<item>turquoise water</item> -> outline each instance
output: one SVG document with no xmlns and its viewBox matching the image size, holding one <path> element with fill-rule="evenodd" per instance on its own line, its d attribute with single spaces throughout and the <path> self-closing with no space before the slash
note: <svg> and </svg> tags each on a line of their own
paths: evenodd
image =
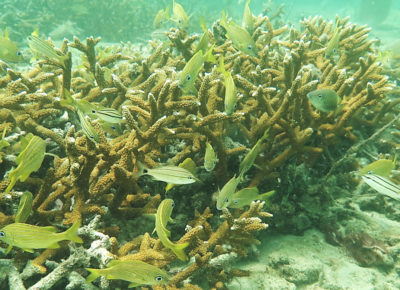
<svg viewBox="0 0 400 290">
<path fill-rule="evenodd" d="M 146 289 L 400 289 L 400 180 L 398 161 L 400 142 L 399 103 L 400 55 L 400 1 L 353 1 L 267 1 L 223 0 L 219 1 L 61 0 L 5 0 L 0 3 L 0 232 L 0 289 L 126 289 L 131 286 Z"/>
</svg>

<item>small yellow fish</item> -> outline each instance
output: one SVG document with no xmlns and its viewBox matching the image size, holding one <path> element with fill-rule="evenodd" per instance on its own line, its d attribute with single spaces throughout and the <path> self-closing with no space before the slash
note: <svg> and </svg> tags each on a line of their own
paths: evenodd
<svg viewBox="0 0 400 290">
<path fill-rule="evenodd" d="M 238 191 L 233 194 L 227 207 L 232 208 L 242 208 L 249 205 L 255 200 L 266 200 L 274 194 L 275 192 L 274 190 L 261 194 L 259 194 L 257 187 L 253 187 L 249 188 L 244 188 Z"/>
<path fill-rule="evenodd" d="M 332 37 L 327 44 L 327 46 L 325 52 L 325 57 L 329 58 L 334 54 L 337 52 L 340 38 L 340 29 L 337 24 L 337 27 L 336 27 Z"/>
<path fill-rule="evenodd" d="M 225 95 L 224 102 L 225 112 L 227 115 L 231 115 L 235 110 L 237 105 L 237 90 L 233 79 L 231 73 L 225 70 L 223 57 L 221 56 L 220 60 L 220 64 L 218 69 L 224 76 L 225 91 Z"/>
<path fill-rule="evenodd" d="M 80 221 L 76 221 L 66 232 L 56 233 L 56 228 L 52 226 L 43 227 L 22 223 L 16 223 L 10 224 L 0 229 L 0 240 L 10 245 L 5 253 L 9 253 L 13 246 L 18 247 L 28 252 L 33 252 L 33 249 L 45 249 L 43 248 L 51 249 L 60 248 L 58 242 L 65 240 L 70 240 L 79 243 L 83 243 L 82 239 L 78 237 L 76 233 L 80 226 Z"/>
<path fill-rule="evenodd" d="M 198 43 L 196 49 L 194 53 L 195 55 L 198 51 L 202 51 L 203 54 L 206 54 L 207 50 L 208 50 L 209 38 L 208 30 L 206 26 L 205 21 L 203 16 L 201 16 L 200 19 L 201 23 L 201 27 L 203 31 L 203 34 Z"/>
<path fill-rule="evenodd" d="M 206 171 L 210 172 L 214 169 L 217 162 L 218 161 L 217 156 L 213 148 L 209 142 L 206 142 L 206 148 L 204 160 L 204 167 Z"/>
<path fill-rule="evenodd" d="M 384 159 L 380 159 L 371 163 L 360 169 L 358 173 L 361 175 L 369 174 L 373 174 L 381 176 L 388 177 L 392 171 L 393 170 L 395 169 L 397 158 L 397 154 L 394 159 L 395 160 Z"/>
<path fill-rule="evenodd" d="M 255 26 L 253 16 L 250 10 L 249 5 L 249 4 L 251 0 L 247 0 L 245 5 L 242 22 L 242 26 L 248 31 L 250 35 L 252 35 L 254 31 Z"/>
<path fill-rule="evenodd" d="M 27 39 L 28 40 L 28 44 L 31 50 L 39 57 L 45 57 L 45 58 L 58 60 L 61 65 L 61 66 L 65 68 L 65 62 L 68 58 L 68 56 L 59 52 L 57 52 L 53 46 L 47 41 L 41 38 L 37 35 L 37 32 L 33 32 Z"/>
<path fill-rule="evenodd" d="M 252 148 L 245 156 L 244 158 L 241 162 L 239 166 L 239 179 L 243 180 L 244 175 L 253 165 L 257 156 L 258 156 L 262 142 L 268 137 L 269 127 L 264 133 L 264 134 L 256 143 Z"/>
<path fill-rule="evenodd" d="M 23 61 L 23 57 L 21 52 L 17 46 L 9 37 L 7 28 L 5 28 L 4 33 L 4 34 L 0 32 L 0 59 L 7 62 L 19 62 Z"/>
<path fill-rule="evenodd" d="M 220 21 L 221 26 L 226 30 L 226 34 L 228 38 L 232 41 L 234 47 L 239 50 L 248 55 L 256 57 L 258 52 L 258 49 L 254 41 L 248 31 L 242 27 L 231 21 L 228 23 L 224 10 L 222 13 L 222 18 Z"/>
<path fill-rule="evenodd" d="M 104 276 L 108 279 L 117 279 L 126 281 L 131 282 L 128 287 L 129 288 L 136 287 L 140 285 L 162 285 L 168 283 L 170 277 L 162 270 L 154 266 L 139 260 L 127 260 L 123 261 L 117 260 L 113 260 L 107 264 L 107 268 L 101 269 L 86 268 L 91 274 L 86 278 L 86 282 L 89 283 L 95 280 L 100 276 Z"/>
<path fill-rule="evenodd" d="M 37 136 L 31 135 L 29 142 L 23 150 L 17 157 L 16 162 L 18 164 L 17 168 L 10 171 L 9 175 L 10 183 L 6 189 L 4 193 L 5 194 L 9 193 L 19 178 L 22 183 L 28 178 L 31 173 L 37 171 L 40 167 L 43 161 L 45 154 L 46 148 L 46 144 L 44 140 Z"/>
<path fill-rule="evenodd" d="M 317 109 L 323 112 L 328 113 L 332 111 L 336 111 L 341 100 L 340 98 L 334 90 L 330 89 L 318 89 L 308 93 L 307 96 L 311 104 Z"/>
<path fill-rule="evenodd" d="M 10 146 L 9 142 L 8 142 L 4 139 L 5 137 L 6 132 L 7 128 L 5 127 L 3 130 L 2 136 L 0 140 L 0 150 L 1 150 L 6 147 Z M 2 156 L 2 155 L 0 155 L 0 162 L 1 164 Z"/>
<path fill-rule="evenodd" d="M 197 170 L 197 166 L 195 162 L 190 158 L 188 157 L 177 166 L 185 169 L 192 173 L 194 175 L 195 175 Z M 166 193 L 167 192 L 175 186 L 175 184 L 169 183 L 168 183 L 165 188 Z"/>
<path fill-rule="evenodd" d="M 148 175 L 152 176 L 156 180 L 162 181 L 173 184 L 190 184 L 196 182 L 198 179 L 188 170 L 184 168 L 177 166 L 168 165 L 155 168 L 151 169 L 144 167 L 144 165 L 139 162 L 137 162 L 139 170 L 137 177 L 144 175 Z"/>
<path fill-rule="evenodd" d="M 189 22 L 189 18 L 184 9 L 181 5 L 177 3 L 173 0 L 173 8 L 171 20 L 177 23 L 179 27 L 183 28 L 184 29 L 188 27 Z"/>
<path fill-rule="evenodd" d="M 77 111 L 80 123 L 81 126 L 84 133 L 88 138 L 90 140 L 96 143 L 100 142 L 100 138 L 97 132 L 94 128 L 90 122 L 84 114 L 79 110 Z"/>
<path fill-rule="evenodd" d="M 73 107 L 77 110 L 79 110 L 85 115 L 95 114 L 97 109 L 96 106 L 87 101 L 83 99 L 78 100 L 72 97 L 70 93 L 67 89 L 64 89 L 64 94 L 65 98 L 60 101 L 61 106 L 62 105 L 68 105 Z"/>
<path fill-rule="evenodd" d="M 240 177 L 236 178 L 235 174 L 223 187 L 218 193 L 217 202 L 216 206 L 218 210 L 221 210 L 227 207 L 231 202 L 232 195 L 234 194 L 238 185 L 240 181 Z"/>
<path fill-rule="evenodd" d="M 93 109 L 91 115 L 97 116 L 97 117 L 105 122 L 114 124 L 118 123 L 122 123 L 121 122 L 123 118 L 122 114 L 117 111 L 117 110 L 112 108 L 100 107 L 101 108 L 97 108 L 94 112 Z"/>
<path fill-rule="evenodd" d="M 166 22 L 167 21 L 170 19 L 169 14 L 170 5 L 168 5 L 164 11 L 164 9 L 160 9 L 157 13 L 154 19 L 153 24 L 154 28 L 158 29 L 159 28 L 163 26 Z"/>
<path fill-rule="evenodd" d="M 183 250 L 190 244 L 188 243 L 176 244 L 169 240 L 170 231 L 166 229 L 167 222 L 171 220 L 171 216 L 172 210 L 174 203 L 172 199 L 164 199 L 160 204 L 157 210 L 156 214 L 155 229 L 160 240 L 165 247 L 171 249 L 180 260 L 185 261 L 189 259 Z"/>
<path fill-rule="evenodd" d="M 194 83 L 199 73 L 202 68 L 205 61 L 212 61 L 212 51 L 215 46 L 211 46 L 207 53 L 204 56 L 202 50 L 200 50 L 192 56 L 178 76 L 178 87 L 182 89 L 183 92 L 188 93 L 194 93 L 198 90 L 194 87 Z"/>
<path fill-rule="evenodd" d="M 28 191 L 24 191 L 22 195 L 20 199 L 20 200 L 17 213 L 15 219 L 15 223 L 25 223 L 29 216 L 32 211 L 33 197 L 32 193 Z"/>
</svg>

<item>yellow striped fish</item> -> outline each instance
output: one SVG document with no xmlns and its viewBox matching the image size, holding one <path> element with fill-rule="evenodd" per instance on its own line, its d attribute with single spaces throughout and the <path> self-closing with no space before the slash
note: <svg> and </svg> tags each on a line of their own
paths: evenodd
<svg viewBox="0 0 400 290">
<path fill-rule="evenodd" d="M 391 181 L 387 178 L 374 174 L 366 174 L 362 176 L 362 180 L 366 183 L 371 187 L 380 193 L 396 200 L 400 200 L 400 186 L 399 186 Z"/>
<path fill-rule="evenodd" d="M 32 211 L 33 197 L 32 193 L 28 191 L 24 191 L 22 195 L 20 199 L 20 200 L 17 213 L 15 219 L 15 223 L 23 223 L 27 220 L 29 216 Z"/>
<path fill-rule="evenodd" d="M 61 65 L 65 68 L 65 61 L 68 57 L 67 55 L 57 52 L 53 46 L 48 42 L 42 39 L 38 36 L 36 32 L 33 33 L 27 38 L 29 46 L 34 53 L 41 57 L 44 57 L 50 59 L 55 59 L 59 61 Z"/>
<path fill-rule="evenodd" d="M 180 260 L 185 261 L 189 258 L 187 256 L 183 250 L 190 244 L 188 243 L 176 244 L 169 240 L 170 231 L 166 229 L 167 222 L 171 220 L 171 216 L 172 210 L 174 203 L 172 199 L 164 199 L 160 204 L 157 210 L 156 217 L 155 225 L 155 229 L 160 240 L 165 247 L 171 249 Z"/>
<path fill-rule="evenodd" d="M 79 243 L 83 243 L 82 239 L 78 237 L 76 233 L 80 226 L 80 221 L 76 221 L 66 232 L 56 233 L 56 228 L 52 226 L 43 227 L 22 223 L 16 223 L 10 224 L 0 229 L 0 241 L 10 244 L 5 253 L 9 253 L 13 246 L 18 247 L 28 252 L 33 252 L 33 249 L 43 249 L 45 248 L 50 249 L 59 248 L 58 242 L 65 240 L 70 240 Z"/>
<path fill-rule="evenodd" d="M 136 287 L 140 285 L 162 285 L 168 283 L 170 277 L 162 270 L 154 266 L 138 260 L 130 260 L 122 261 L 118 260 L 114 260 L 107 264 L 107 268 L 101 269 L 86 268 L 90 273 L 86 280 L 87 284 L 88 283 L 92 282 L 100 276 L 104 276 L 108 279 L 117 279 L 126 281 L 131 282 L 128 286 L 129 288 Z"/>
<path fill-rule="evenodd" d="M 275 192 L 274 190 L 261 194 L 259 194 L 257 187 L 252 187 L 250 188 L 244 188 L 234 193 L 231 198 L 229 203 L 228 203 L 227 207 L 232 208 L 242 208 L 251 204 L 253 201 L 258 200 L 266 200 L 274 194 Z"/>
<path fill-rule="evenodd" d="M 123 116 L 116 110 L 112 108 L 108 108 L 102 107 L 104 108 L 97 109 L 93 114 L 97 116 L 97 117 L 105 122 L 110 123 L 121 123 Z"/>
<path fill-rule="evenodd" d="M 162 181 L 173 184 L 190 184 L 195 182 L 198 180 L 191 172 L 184 168 L 177 166 L 168 165 L 155 168 L 151 169 L 144 167 L 144 165 L 139 162 L 137 162 L 139 169 L 139 174 L 138 172 L 137 177 L 144 175 L 148 175 L 152 176 L 155 180 Z"/>
<path fill-rule="evenodd" d="M 369 174 L 373 174 L 381 176 L 388 177 L 392 171 L 393 169 L 394 171 L 397 160 L 397 154 L 394 159 L 395 160 L 385 159 L 380 159 L 373 162 L 360 169 L 358 173 L 361 175 Z"/>
<path fill-rule="evenodd" d="M 177 166 L 185 169 L 192 173 L 193 175 L 196 173 L 197 169 L 196 163 L 190 158 L 188 157 Z M 168 183 L 165 188 L 166 193 L 167 192 L 175 186 L 175 184 L 169 183 Z"/>
<path fill-rule="evenodd" d="M 88 138 L 90 140 L 96 143 L 100 142 L 99 141 L 99 136 L 95 129 L 94 128 L 88 120 L 80 110 L 77 111 L 77 112 L 82 129 L 84 133 Z"/>
<path fill-rule="evenodd" d="M 232 197 L 235 192 L 237 187 L 241 180 L 241 178 L 240 177 L 236 177 L 236 173 L 223 187 L 219 192 L 218 194 L 216 206 L 218 210 L 221 210 L 227 207 L 231 202 Z"/>
<path fill-rule="evenodd" d="M 28 178 L 31 173 L 37 171 L 40 167 L 43 161 L 45 155 L 46 145 L 45 141 L 39 137 L 31 135 L 29 142 L 21 153 L 17 156 L 16 163 L 18 164 L 17 168 L 10 171 L 9 175 L 10 183 L 6 189 L 4 193 L 6 194 L 10 192 L 13 187 L 16 183 L 18 179 L 23 182 Z"/>
</svg>

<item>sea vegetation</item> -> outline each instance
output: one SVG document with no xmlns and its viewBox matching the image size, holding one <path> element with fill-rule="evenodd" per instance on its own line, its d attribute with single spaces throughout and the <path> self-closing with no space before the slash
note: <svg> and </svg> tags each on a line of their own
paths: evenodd
<svg viewBox="0 0 400 290">
<path fill-rule="evenodd" d="M 370 28 L 352 23 L 348 17 L 328 21 L 319 16 L 302 19 L 298 28 L 282 25 L 266 15 L 250 16 L 253 23 L 251 41 L 255 46 L 242 46 L 249 41 L 225 14 L 204 32 L 208 40 L 205 51 L 197 49 L 201 35 L 188 33 L 181 23 L 172 22 L 166 41 L 152 40 L 148 52 L 126 43 L 109 49 L 100 46 L 101 37 L 65 39 L 59 47 L 49 51 L 53 44 L 49 39 L 37 62 L 24 72 L 10 65 L 0 79 L 0 132 L 4 132 L 1 139 L 0 224 L 1 228 L 15 222 L 20 196 L 27 190 L 33 193 L 32 211 L 26 223 L 39 226 L 55 226 L 66 229 L 80 222 L 81 226 L 77 233 L 84 243 L 61 242 L 59 248 L 49 248 L 28 253 L 15 246 L 7 257 L 4 249 L 0 263 L 0 287 L 14 289 L 78 289 L 111 289 L 128 287 L 126 281 L 101 278 L 89 284 L 84 281 L 89 274 L 84 268 L 99 269 L 119 264 L 111 260 L 141 261 L 168 272 L 168 284 L 153 285 L 154 289 L 225 289 L 225 283 L 236 276 L 249 275 L 246 271 L 230 267 L 230 260 L 251 254 L 251 245 L 259 244 L 257 233 L 267 228 L 267 217 L 275 230 L 286 232 L 301 232 L 312 224 L 322 229 L 328 224 L 344 216 L 343 211 L 331 209 L 329 218 L 321 219 L 321 212 L 329 208 L 337 194 L 330 186 L 335 181 L 337 190 L 343 172 L 355 170 L 354 153 L 372 139 L 367 138 L 397 113 L 388 97 L 394 86 L 385 74 L 369 36 Z M 242 208 L 216 207 L 214 193 L 236 175 L 238 189 L 258 187 L 260 192 L 275 191 L 266 201 L 253 201 Z M 184 164 L 188 157 L 197 167 L 180 166 L 197 177 L 194 183 L 176 185 L 165 190 L 165 183 L 139 173 L 144 168 L 157 169 Z M 9 188 L 11 173 L 20 164 L 32 164 L 21 156 L 28 145 L 24 139 L 29 133 L 46 142 L 46 154 L 30 149 L 30 153 L 44 159 L 40 167 L 29 170 L 28 176 Z M 336 92 L 334 104 L 323 110 L 309 102 L 308 94 L 325 89 Z M 194 55 L 197 59 L 194 78 L 188 91 L 180 81 L 182 72 Z M 347 245 L 360 241 L 367 245 L 377 244 L 366 234 L 353 233 L 338 242 Z M 212 147 L 215 167 L 207 171 L 202 167 L 208 145 Z M 154 218 L 160 202 L 173 199 L 174 207 Z M 179 259 L 170 248 L 181 244 L 187 256 Z M 164 232 L 163 243 L 153 231 L 157 217 L 162 219 L 156 230 Z M 226 98 L 232 98 L 232 84 L 236 104 L 226 111 Z M 338 228 L 326 228 L 324 232 L 339 232 Z M 81 55 L 73 61 L 72 51 Z M 327 56 L 326 49 L 333 46 L 333 50 Z M 165 247 L 165 239 L 173 244 Z M 171 215 L 175 222 L 168 225 Z M 380 263 L 363 261 L 367 265 Z M 387 247 L 378 243 L 384 252 Z M 232 81 L 225 82 L 230 74 Z"/>
</svg>

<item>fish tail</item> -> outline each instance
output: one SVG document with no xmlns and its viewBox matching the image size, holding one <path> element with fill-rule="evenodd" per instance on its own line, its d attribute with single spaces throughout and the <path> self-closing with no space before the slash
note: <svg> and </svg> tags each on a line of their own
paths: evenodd
<svg viewBox="0 0 400 290">
<path fill-rule="evenodd" d="M 259 195 L 259 199 L 265 201 L 267 200 L 274 195 L 276 191 L 274 190 L 272 190 L 270 191 Z"/>
<path fill-rule="evenodd" d="M 270 127 L 268 127 L 265 131 L 261 139 L 261 142 L 265 140 L 267 137 L 268 139 Z"/>
<path fill-rule="evenodd" d="M 77 235 L 77 231 L 81 225 L 81 221 L 79 220 L 75 222 L 68 230 L 63 233 L 65 233 L 65 237 L 68 241 L 69 240 L 79 243 L 83 243 L 83 240 Z"/>
<path fill-rule="evenodd" d="M 204 32 L 207 32 L 207 29 L 204 17 L 202 16 L 200 16 L 201 27 Z"/>
<path fill-rule="evenodd" d="M 215 44 L 214 43 L 206 53 L 205 52 L 204 58 L 205 62 L 217 63 L 215 56 L 212 53 L 212 52 L 214 48 Z"/>
<path fill-rule="evenodd" d="M 90 283 L 96 279 L 100 276 L 101 276 L 101 272 L 99 271 L 102 269 L 86 268 L 86 270 L 90 272 L 89 276 L 86 279 L 86 283 Z"/>
<path fill-rule="evenodd" d="M 184 250 L 189 244 L 187 241 L 186 243 L 178 244 L 174 244 L 173 248 L 172 249 L 175 254 L 179 259 L 183 261 L 187 261 L 189 259 L 184 251 Z"/>
<path fill-rule="evenodd" d="M 145 174 L 146 166 L 145 168 L 144 164 L 139 161 L 138 162 L 137 160 L 136 165 L 138 169 L 138 172 L 133 176 L 135 177 L 139 177 Z"/>
<path fill-rule="evenodd" d="M 73 97 L 72 97 L 70 92 L 66 89 L 64 89 L 64 97 L 66 97 L 59 102 L 63 105 L 66 105 L 75 106 L 76 103 Z"/>
</svg>

